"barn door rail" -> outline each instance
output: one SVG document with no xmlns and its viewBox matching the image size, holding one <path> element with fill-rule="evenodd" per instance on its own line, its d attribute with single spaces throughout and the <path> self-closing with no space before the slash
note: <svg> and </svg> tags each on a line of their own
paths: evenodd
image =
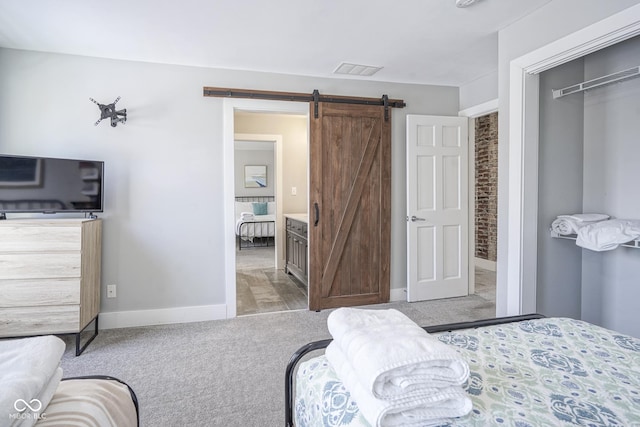
<svg viewBox="0 0 640 427">
<path fill-rule="evenodd" d="M 385 109 L 385 120 L 389 120 L 389 108 L 403 108 L 407 105 L 403 100 L 391 99 L 385 94 L 380 98 L 355 97 L 332 95 L 321 95 L 317 89 L 310 94 L 291 92 L 268 91 L 244 89 L 238 89 L 215 87 L 203 87 L 203 95 L 206 97 L 217 97 L 240 98 L 302 102 L 314 102 L 314 118 L 318 118 L 318 106 L 319 102 L 365 105 L 383 106 Z"/>
</svg>

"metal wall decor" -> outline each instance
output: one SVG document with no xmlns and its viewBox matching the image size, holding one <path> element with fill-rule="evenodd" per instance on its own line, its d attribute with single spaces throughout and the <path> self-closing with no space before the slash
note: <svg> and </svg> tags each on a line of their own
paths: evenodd
<svg viewBox="0 0 640 427">
<path fill-rule="evenodd" d="M 101 104 L 92 98 L 88 98 L 97 105 L 101 112 L 100 119 L 96 121 L 94 125 L 96 126 L 104 119 L 110 118 L 111 124 L 112 127 L 116 127 L 118 123 L 125 123 L 127 116 L 126 109 L 116 110 L 115 105 L 120 99 L 119 95 L 114 102 L 110 104 Z"/>
</svg>

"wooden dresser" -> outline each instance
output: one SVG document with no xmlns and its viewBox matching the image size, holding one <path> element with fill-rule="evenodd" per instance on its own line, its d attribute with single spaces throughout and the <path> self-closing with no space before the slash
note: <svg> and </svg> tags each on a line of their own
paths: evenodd
<svg viewBox="0 0 640 427">
<path fill-rule="evenodd" d="M 306 214 L 285 214 L 286 227 L 285 268 L 285 272 L 293 275 L 301 281 L 304 285 L 308 286 L 308 220 Z"/>
<path fill-rule="evenodd" d="M 102 221 L 98 219 L 10 219 L 0 221 L 0 337 L 13 337 L 52 334 L 76 333 L 76 355 L 80 354 L 98 333 L 98 314 L 100 306 L 101 244 Z M 80 334 L 93 320 L 95 324 L 95 334 L 80 349 Z"/>
</svg>

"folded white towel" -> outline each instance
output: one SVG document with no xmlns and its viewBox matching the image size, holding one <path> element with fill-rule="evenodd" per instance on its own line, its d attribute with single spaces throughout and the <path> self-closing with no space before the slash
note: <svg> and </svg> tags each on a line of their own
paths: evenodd
<svg viewBox="0 0 640 427">
<path fill-rule="evenodd" d="M 609 218 L 610 215 L 589 213 L 587 214 L 560 215 L 552 222 L 551 227 L 553 231 L 561 235 L 567 235 L 576 234 L 581 227 L 596 222 L 605 220 Z"/>
<path fill-rule="evenodd" d="M 573 220 L 577 222 L 595 222 L 609 219 L 610 217 L 609 215 L 597 213 L 584 213 L 582 214 L 560 215 L 559 214 L 558 218 L 567 218 Z"/>
<path fill-rule="evenodd" d="M 353 365 L 349 361 L 335 341 L 327 347 L 325 354 L 333 369 L 353 398 L 365 419 L 374 427 L 393 427 L 397 426 L 410 427 L 420 427 L 439 426 L 447 423 L 447 419 L 464 416 L 472 410 L 472 403 L 460 385 L 440 388 L 424 388 L 419 392 L 414 393 L 412 397 L 400 397 L 390 400 L 377 399 L 360 383 Z"/>
<path fill-rule="evenodd" d="M 612 250 L 616 248 L 620 245 L 634 240 L 640 238 L 640 220 L 629 220 L 615 219 L 589 224 L 579 229 L 577 234 L 576 245 L 595 251 L 603 251 Z"/>
<path fill-rule="evenodd" d="M 327 322 L 330 333 L 353 367 L 361 384 L 377 398 L 387 399 L 410 395 L 421 388 L 445 387 L 464 384 L 469 374 L 468 363 L 452 348 L 440 342 L 403 314 L 395 309 L 375 310 L 348 308 L 339 308 L 330 314 Z"/>
<path fill-rule="evenodd" d="M 242 212 L 240 216 L 242 220 L 243 219 L 245 220 L 250 219 L 254 219 L 255 217 L 255 215 L 251 212 Z"/>
<path fill-rule="evenodd" d="M 0 340 L 0 382 L 1 386 L 0 399 L 0 419 L 7 420 L 10 415 L 18 412 L 15 407 L 17 401 L 21 399 L 30 404 L 33 399 L 44 399 L 39 402 L 44 409 L 51 399 L 52 393 L 48 393 L 55 383 L 60 381 L 61 374 L 57 375 L 60 361 L 66 347 L 62 340 L 54 336 L 42 336 L 38 337 L 10 340 Z M 36 417 L 26 417 L 22 419 L 16 419 L 16 426 L 19 420 L 22 426 L 24 421 L 31 421 L 36 422 Z M 32 406 L 37 407 L 38 405 L 35 401 Z M 19 410 L 24 407 L 19 403 Z"/>
</svg>

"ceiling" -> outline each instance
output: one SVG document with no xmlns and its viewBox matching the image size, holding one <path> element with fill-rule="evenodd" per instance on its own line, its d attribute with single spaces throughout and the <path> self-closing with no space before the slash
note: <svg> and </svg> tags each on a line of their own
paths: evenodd
<svg viewBox="0 0 640 427">
<path fill-rule="evenodd" d="M 385 67 L 371 77 L 345 77 L 377 81 L 460 86 L 497 70 L 498 52 L 498 31 L 553 0 L 480 0 L 466 8 L 457 8 L 454 0 L 269 0 L 111 0 L 104 2 L 93 0 L 0 0 L 0 47 L 159 63 L 271 72 L 311 76 L 346 78 L 332 73 L 343 62 Z"/>
</svg>

